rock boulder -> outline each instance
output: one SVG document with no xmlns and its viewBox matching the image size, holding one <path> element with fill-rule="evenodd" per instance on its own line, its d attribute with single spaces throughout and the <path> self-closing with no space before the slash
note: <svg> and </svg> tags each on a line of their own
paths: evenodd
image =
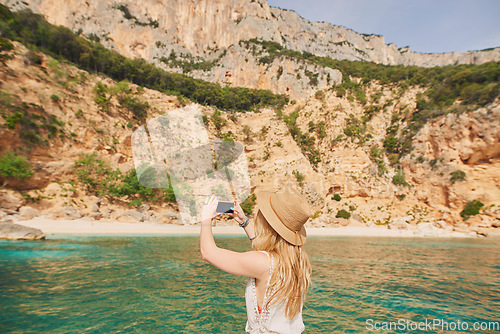
<svg viewBox="0 0 500 334">
<path fill-rule="evenodd" d="M 0 223 L 0 239 L 17 240 L 41 240 L 45 239 L 45 235 L 41 230 L 17 224 L 9 223 Z"/>
<path fill-rule="evenodd" d="M 36 217 L 39 216 L 39 211 L 29 206 L 22 206 L 19 210 L 20 215 L 25 219 L 31 219 Z"/>
<path fill-rule="evenodd" d="M 0 190 L 0 207 L 4 209 L 15 210 L 19 209 L 23 203 L 23 200 L 20 195 L 17 195 L 17 193 L 11 190 L 7 190 L 3 189 L 4 190 Z"/>
</svg>

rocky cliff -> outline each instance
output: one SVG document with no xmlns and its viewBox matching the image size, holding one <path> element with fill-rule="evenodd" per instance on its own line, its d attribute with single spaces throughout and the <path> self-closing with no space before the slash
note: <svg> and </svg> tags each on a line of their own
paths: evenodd
<svg viewBox="0 0 500 334">
<path fill-rule="evenodd" d="M 249 50 L 239 48 L 240 41 L 256 39 L 276 42 L 289 49 L 337 59 L 372 61 L 377 63 L 425 66 L 440 66 L 454 64 L 479 64 L 500 59 L 500 48 L 462 53 L 426 54 L 411 52 L 409 47 L 399 48 L 393 44 L 385 44 L 384 36 L 359 34 L 347 28 L 320 22 L 309 22 L 293 11 L 270 7 L 265 0 L 210 0 L 190 1 L 168 0 L 150 0 L 135 2 L 100 0 L 89 0 L 84 2 L 73 0 L 1 0 L 9 7 L 16 10 L 27 8 L 44 15 L 49 22 L 68 27 L 118 51 L 128 57 L 140 57 L 165 67 L 161 59 L 174 54 L 185 62 L 212 63 L 202 70 L 191 71 L 190 75 L 223 84 L 240 85 L 253 88 L 269 89 L 278 93 L 288 93 L 294 99 L 325 87 L 326 80 L 321 80 L 314 88 L 299 79 L 304 77 L 297 68 L 305 66 L 295 60 L 279 59 L 269 66 L 258 62 Z M 325 78 L 330 70 L 317 69 L 319 76 Z M 331 73 L 331 83 L 337 82 L 340 78 L 338 73 Z M 181 67 L 171 66 L 173 70 L 182 71 Z M 286 75 L 277 75 L 279 67 Z"/>
<path fill-rule="evenodd" d="M 212 141 L 224 134 L 245 144 L 253 191 L 290 182 L 298 186 L 314 205 L 315 213 L 309 226 L 337 226 L 348 225 L 389 227 L 395 229 L 413 229 L 419 233 L 437 235 L 453 230 L 473 234 L 487 235 L 500 228 L 500 128 L 500 109 L 498 100 L 486 107 L 467 112 L 448 113 L 427 122 L 411 141 L 415 149 L 396 165 L 391 164 L 387 155 L 380 154 L 387 129 L 391 126 L 395 115 L 402 116 L 415 110 L 421 88 L 400 89 L 395 85 L 382 86 L 372 82 L 366 86 L 366 102 L 361 103 L 349 96 L 340 97 L 332 90 L 320 91 L 304 101 L 290 104 L 280 114 L 268 109 L 261 112 L 221 113 L 210 107 L 199 107 L 207 119 L 207 130 Z M 100 84 L 106 84 L 111 90 L 124 91 L 124 87 L 109 79 L 94 75 L 42 55 L 39 66 L 31 63 L 28 50 L 16 42 L 15 49 L 9 53 L 13 57 L 0 67 L 2 104 L 9 110 L 13 104 L 25 109 L 24 117 L 4 113 L 0 121 L 0 152 L 13 151 L 28 157 L 35 174 L 28 179 L 8 184 L 12 188 L 0 192 L 1 211 L 0 220 L 13 220 L 41 215 L 51 218 L 75 219 L 83 217 L 131 222 L 145 221 L 159 223 L 176 222 L 175 204 L 136 203 L 133 196 L 112 197 L 96 191 L 93 179 L 103 166 L 93 165 L 82 174 L 77 165 L 91 164 L 90 160 L 81 161 L 81 154 L 94 154 L 114 171 L 129 172 L 133 167 L 130 136 L 139 123 L 130 111 L 122 107 L 116 95 L 108 96 L 109 100 L 104 107 L 97 98 Z M 177 98 L 152 90 L 131 85 L 126 89 L 130 97 L 148 103 L 147 120 L 183 105 Z M 480 214 L 464 220 L 460 214 L 466 204 L 474 199 L 485 204 Z M 304 134 L 299 141 L 293 137 L 289 118 L 295 114 L 296 126 Z M 313 163 L 310 156 L 308 136 L 313 136 L 314 148 L 321 158 Z M 52 120 L 50 124 L 38 124 L 39 134 L 31 132 L 25 126 L 45 119 Z M 379 105 L 369 120 L 359 123 L 368 108 Z M 398 174 L 405 175 L 407 180 L 393 181 Z M 350 219 L 340 218 L 339 212 L 349 213 Z"/>
<path fill-rule="evenodd" d="M 164 50 L 157 45 L 166 45 L 169 50 L 178 45 L 194 56 L 205 56 L 213 49 L 224 49 L 241 41 L 255 38 L 277 42 L 292 50 L 306 51 L 318 55 L 340 59 L 372 61 L 377 63 L 425 66 L 437 66 L 461 63 L 481 63 L 500 59 L 500 49 L 462 53 L 424 54 L 411 52 L 408 47 L 399 49 L 393 44 L 385 44 L 384 36 L 359 34 L 347 28 L 322 22 L 310 22 L 293 11 L 272 7 L 264 0 L 208 0 L 190 1 L 168 0 L 150 0 L 138 2 L 89 0 L 84 2 L 73 0 L 2 0 L 13 9 L 29 8 L 44 15 L 52 23 L 69 27 L 75 31 L 81 30 L 85 34 L 95 34 L 128 57 L 139 56 L 149 60 L 164 55 Z"/>
</svg>

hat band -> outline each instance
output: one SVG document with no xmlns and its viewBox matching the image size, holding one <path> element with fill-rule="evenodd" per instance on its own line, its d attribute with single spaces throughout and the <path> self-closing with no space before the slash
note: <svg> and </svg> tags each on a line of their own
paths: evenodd
<svg viewBox="0 0 500 334">
<path fill-rule="evenodd" d="M 301 244 L 304 244 L 303 240 L 302 235 L 299 234 L 299 231 L 295 230 L 292 229 L 285 224 L 282 220 L 280 216 L 274 208 L 271 200 L 270 202 L 270 206 L 276 215 L 280 220 L 282 224 L 282 225 L 295 234 L 295 245 L 298 246 L 298 238 L 300 238 Z"/>
</svg>

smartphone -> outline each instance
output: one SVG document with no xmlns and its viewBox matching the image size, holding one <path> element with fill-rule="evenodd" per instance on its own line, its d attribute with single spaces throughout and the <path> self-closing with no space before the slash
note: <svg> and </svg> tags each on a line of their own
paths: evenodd
<svg viewBox="0 0 500 334">
<path fill-rule="evenodd" d="M 219 201 L 217 207 L 216 212 L 219 213 L 232 213 L 233 211 L 234 210 L 230 208 L 233 207 L 234 203 L 232 202 Z"/>
</svg>

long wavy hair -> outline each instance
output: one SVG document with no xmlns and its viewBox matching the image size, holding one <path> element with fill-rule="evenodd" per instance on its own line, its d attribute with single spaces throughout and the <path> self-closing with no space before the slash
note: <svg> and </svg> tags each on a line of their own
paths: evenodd
<svg viewBox="0 0 500 334">
<path fill-rule="evenodd" d="M 270 294 L 267 299 L 266 304 L 262 307 L 267 308 L 273 304 L 284 302 L 286 303 L 286 318 L 293 319 L 300 311 L 302 306 L 305 301 L 310 281 L 312 271 L 308 256 L 302 246 L 296 246 L 288 242 L 284 239 L 270 226 L 265 218 L 259 210 L 255 219 L 254 229 L 257 237 L 252 244 L 252 249 L 258 251 L 266 251 L 273 256 L 274 264 L 269 284 Z"/>
</svg>

